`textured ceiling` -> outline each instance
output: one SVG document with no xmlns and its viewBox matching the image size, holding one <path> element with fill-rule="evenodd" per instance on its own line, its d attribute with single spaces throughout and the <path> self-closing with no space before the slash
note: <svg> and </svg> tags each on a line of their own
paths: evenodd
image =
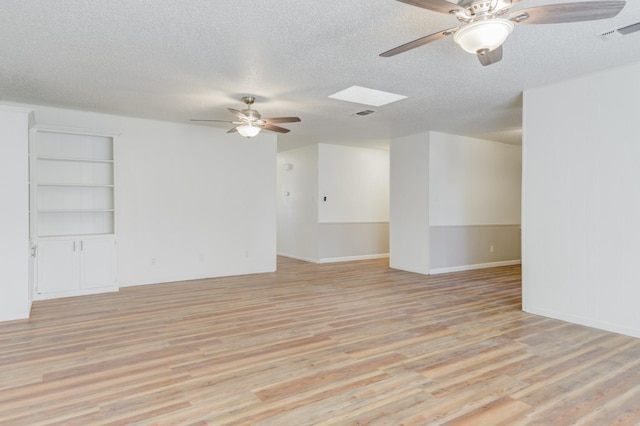
<svg viewBox="0 0 640 426">
<path fill-rule="evenodd" d="M 640 32 L 605 42 L 595 35 L 640 21 L 640 1 L 629 1 L 621 14 L 610 20 L 575 24 L 518 26 L 505 44 L 503 62 L 482 68 L 476 57 L 463 51 L 448 38 L 390 58 L 379 58 L 380 53 L 416 38 L 458 25 L 454 17 L 432 12 L 392 0 L 325 0 L 321 1 L 265 0 L 2 0 L 0 10 L 0 100 L 47 105 L 188 123 L 189 118 L 231 119 L 226 107 L 241 108 L 240 97 L 249 94 L 257 96 L 256 107 L 264 117 L 298 115 L 303 122 L 284 125 L 293 131 L 279 137 L 279 150 L 316 142 L 383 146 L 389 138 L 430 130 L 481 137 L 517 144 L 520 140 L 522 91 L 603 69 L 640 61 Z M 335 100 L 327 96 L 355 85 L 407 95 L 407 99 L 376 108 Z M 557 2 L 524 0 L 515 9 Z M 376 113 L 361 117 L 353 114 L 364 109 L 375 109 Z"/>
</svg>

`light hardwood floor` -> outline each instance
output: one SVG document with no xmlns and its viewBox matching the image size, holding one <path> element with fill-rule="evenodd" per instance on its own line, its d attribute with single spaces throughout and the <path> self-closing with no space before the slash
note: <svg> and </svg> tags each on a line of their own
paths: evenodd
<svg viewBox="0 0 640 426">
<path fill-rule="evenodd" d="M 0 324 L 0 425 L 180 424 L 345 425 L 499 424 L 582 425 L 636 424 L 640 423 L 640 340 L 522 313 L 519 267 L 508 267 L 428 277 L 389 269 L 386 260 L 317 265 L 281 258 L 277 273 L 124 288 L 119 293 L 35 302 L 30 320 Z"/>
</svg>

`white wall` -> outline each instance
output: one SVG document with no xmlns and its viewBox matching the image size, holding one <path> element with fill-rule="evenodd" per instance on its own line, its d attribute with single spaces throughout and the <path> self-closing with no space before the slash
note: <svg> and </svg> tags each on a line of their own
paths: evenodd
<svg viewBox="0 0 640 426">
<path fill-rule="evenodd" d="M 389 222 L 389 152 L 381 150 L 325 144 L 318 144 L 319 162 L 318 178 L 319 192 L 319 201 L 318 218 L 320 223 L 373 222 Z"/>
<path fill-rule="evenodd" d="M 301 148 L 278 153 L 278 253 L 286 256 L 314 262 L 330 262 L 363 259 L 388 256 L 389 151 L 338 145 L 315 144 Z"/>
<path fill-rule="evenodd" d="M 640 337 L 640 270 L 637 265 L 640 258 L 640 135 L 637 116 L 640 109 L 640 63 L 625 67 L 525 92 L 524 102 L 523 285 L 523 307 L 525 311 Z"/>
<path fill-rule="evenodd" d="M 29 286 L 29 216 L 28 183 L 29 179 L 28 166 L 28 148 L 29 110 L 0 106 L 0 197 L 2 209 L 0 224 L 0 321 L 28 318 L 31 305 L 31 294 Z"/>
<path fill-rule="evenodd" d="M 319 187 L 318 196 L 319 207 L 318 211 L 319 227 L 318 234 L 319 262 L 327 262 L 365 259 L 387 256 L 389 251 L 388 229 L 389 213 L 389 151 L 382 150 L 338 145 L 318 144 L 319 165 L 318 182 Z"/>
<path fill-rule="evenodd" d="M 392 140 L 390 149 L 390 267 L 425 274 L 429 274 L 429 134 L 425 133 Z"/>
<path fill-rule="evenodd" d="M 493 141 L 434 132 L 430 132 L 429 177 L 430 252 L 431 256 L 430 265 L 432 274 L 521 263 L 521 251 L 520 224 L 521 218 L 521 191 L 522 147 Z"/>
<path fill-rule="evenodd" d="M 277 241 L 278 253 L 286 256 L 314 262 L 318 261 L 318 150 L 316 145 L 311 145 L 279 153 L 277 157 L 277 167 L 278 185 L 277 196 L 278 204 L 277 210 L 278 222 Z"/>
<path fill-rule="evenodd" d="M 249 140 L 209 127 L 132 118 L 38 106 L 33 106 L 36 124 L 75 127 L 121 134 L 116 144 L 117 246 L 119 284 L 123 286 L 271 271 L 276 269 L 276 203 L 275 199 L 276 177 L 276 135 L 266 133 Z"/>
<path fill-rule="evenodd" d="M 520 224 L 521 212 L 521 189 L 522 147 L 487 140 L 434 132 L 430 132 L 430 182 L 429 198 L 430 202 L 430 226 L 440 226 L 506 224 Z"/>
<path fill-rule="evenodd" d="M 394 268 L 426 274 L 431 274 L 519 263 L 520 255 L 521 147 L 492 141 L 434 132 L 430 132 L 394 140 L 391 145 L 391 176 L 390 265 Z"/>
</svg>

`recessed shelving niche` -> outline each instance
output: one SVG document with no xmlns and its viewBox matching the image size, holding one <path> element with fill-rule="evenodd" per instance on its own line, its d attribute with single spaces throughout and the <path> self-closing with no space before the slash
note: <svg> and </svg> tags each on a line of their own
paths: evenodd
<svg viewBox="0 0 640 426">
<path fill-rule="evenodd" d="M 32 180 L 31 184 L 32 192 L 32 229 L 34 237 L 84 235 L 96 235 L 115 234 L 114 136 L 50 128 L 35 128 L 32 146 Z"/>
<path fill-rule="evenodd" d="M 35 293 L 35 300 L 117 290 L 115 245 L 116 223 L 116 194 L 114 153 L 115 135 L 78 130 L 39 126 L 33 129 L 30 142 L 30 227 L 34 261 Z"/>
</svg>

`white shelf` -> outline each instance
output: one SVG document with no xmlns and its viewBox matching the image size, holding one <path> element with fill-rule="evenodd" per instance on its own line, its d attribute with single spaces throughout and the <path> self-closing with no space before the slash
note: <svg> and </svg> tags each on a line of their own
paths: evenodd
<svg viewBox="0 0 640 426">
<path fill-rule="evenodd" d="M 76 187 L 97 188 L 114 188 L 114 184 L 93 184 L 73 183 L 39 183 L 36 185 L 43 187 Z"/>
<path fill-rule="evenodd" d="M 35 246 L 34 299 L 42 299 L 117 290 L 115 241 L 116 235 L 116 187 L 114 153 L 115 135 L 70 129 L 40 127 L 32 129 L 30 142 L 30 228 L 32 242 Z"/>
<path fill-rule="evenodd" d="M 31 229 L 34 240 L 43 236 L 110 235 L 115 234 L 115 189 L 114 136 L 76 130 L 37 128 L 34 132 L 30 151 L 32 156 L 31 191 Z"/>
<path fill-rule="evenodd" d="M 38 213 L 75 213 L 96 212 L 113 212 L 116 210 L 112 209 L 40 209 L 39 208 Z"/>
<path fill-rule="evenodd" d="M 76 162 L 100 163 L 114 163 L 114 160 L 110 159 L 105 159 L 83 158 L 64 157 L 44 156 L 38 156 L 36 160 L 51 161 Z"/>
<path fill-rule="evenodd" d="M 46 236 L 84 235 L 85 236 L 107 234 L 115 234 L 114 219 L 115 212 L 110 209 L 80 210 L 71 208 L 67 209 L 61 208 L 59 209 L 49 209 L 37 212 L 37 237 Z"/>
<path fill-rule="evenodd" d="M 75 233 L 71 234 L 53 234 L 49 235 L 45 234 L 38 237 L 44 239 L 53 239 L 76 238 L 81 237 L 83 238 L 100 237 L 104 237 L 113 236 L 116 234 L 110 233 L 100 233 L 82 234 L 78 234 Z"/>
</svg>

